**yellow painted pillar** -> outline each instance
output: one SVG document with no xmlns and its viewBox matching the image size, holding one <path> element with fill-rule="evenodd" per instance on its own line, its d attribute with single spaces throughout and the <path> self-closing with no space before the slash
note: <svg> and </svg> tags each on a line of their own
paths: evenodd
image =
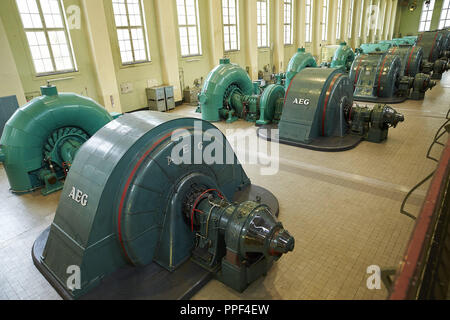
<svg viewBox="0 0 450 320">
<path fill-rule="evenodd" d="M 246 65 L 248 69 L 249 74 L 252 80 L 258 80 L 258 56 L 257 33 L 257 0 L 245 0 L 245 15 L 244 19 L 246 35 Z"/>
<path fill-rule="evenodd" d="M 23 105 L 27 102 L 25 96 L 23 86 L 17 69 L 15 60 L 9 43 L 3 23 L 0 17 L 0 60 L 2 65 L 0 68 L 0 97 L 16 95 L 19 105 Z"/>
<path fill-rule="evenodd" d="M 325 21 L 327 21 L 327 39 L 326 43 L 328 44 L 332 44 L 332 45 L 336 44 L 336 40 L 337 18 L 338 0 L 330 0 L 329 2 L 329 6 L 327 12 L 327 16 Z"/>
<path fill-rule="evenodd" d="M 116 76 L 114 63 L 105 13 L 105 9 L 103 4 L 103 0 L 82 0 L 83 8 L 86 19 L 89 37 L 90 46 L 91 50 L 96 74 L 98 83 L 100 102 L 108 111 L 122 112 L 118 86 L 118 82 Z"/>
<path fill-rule="evenodd" d="M 313 3 L 313 7 L 312 40 L 312 53 L 316 58 L 317 62 L 318 61 L 320 60 L 321 46 L 321 41 L 322 27 L 321 23 L 322 19 L 322 0 L 314 0 Z"/>
<path fill-rule="evenodd" d="M 370 20 L 370 14 L 371 0 L 365 0 L 362 9 L 362 11 L 361 32 L 360 43 L 367 43 L 368 41 L 368 32 L 370 23 L 369 18 Z"/>
<path fill-rule="evenodd" d="M 372 5 L 370 9 L 371 11 L 369 26 L 369 38 L 371 43 L 375 43 L 379 20 L 379 17 L 381 13 L 380 10 L 380 0 L 372 0 Z"/>
<path fill-rule="evenodd" d="M 355 48 L 359 47 L 360 43 L 359 31 L 361 26 L 362 21 L 360 20 L 361 15 L 362 5 L 363 5 L 362 1 L 359 0 L 355 0 L 354 3 L 352 22 L 352 33 L 351 40 L 352 38 L 351 44 L 353 48 Z"/>
<path fill-rule="evenodd" d="M 224 53 L 223 23 L 222 8 L 222 0 L 208 0 L 209 9 L 208 7 L 209 19 L 210 34 L 209 41 L 211 56 L 210 63 L 211 68 L 213 68 L 219 64 L 219 60 L 223 57 Z"/>
<path fill-rule="evenodd" d="M 394 36 L 394 32 L 398 33 L 399 23 L 400 25 L 401 14 L 401 10 L 398 10 L 398 0 L 393 0 L 393 9 L 392 14 L 391 25 L 388 39 L 391 40 Z"/>
<path fill-rule="evenodd" d="M 281 72 L 285 68 L 284 61 L 284 0 L 273 0 L 274 8 L 274 14 L 275 16 L 273 30 L 274 30 L 273 51 L 273 60 L 274 58 L 273 64 L 275 67 L 275 73 Z"/>
<path fill-rule="evenodd" d="M 305 31 L 306 8 L 305 5 L 304 0 L 296 0 L 295 3 L 294 9 L 296 13 L 294 16 L 296 16 L 296 22 L 297 38 L 296 45 L 298 48 L 305 47 Z"/>
<path fill-rule="evenodd" d="M 177 41 L 178 33 L 176 29 L 178 24 L 176 20 L 177 14 L 175 6 L 175 1 L 161 1 L 154 1 L 157 26 L 157 32 L 159 36 L 160 51 L 162 75 L 163 82 L 168 85 L 172 85 L 174 88 L 175 101 L 182 101 L 182 88 L 180 88 L 178 54 Z"/>
<path fill-rule="evenodd" d="M 386 14 L 387 4 L 386 0 L 380 0 L 380 11 L 378 21 L 378 26 L 376 32 L 376 40 L 383 40 L 384 22 L 385 22 Z"/>
<path fill-rule="evenodd" d="M 341 26 L 340 34 L 338 38 L 339 40 L 343 41 L 348 42 L 349 37 L 348 33 L 349 25 L 348 27 L 350 16 L 349 17 L 350 4 L 351 0 L 343 0 L 342 6 L 343 6 Z"/>
<path fill-rule="evenodd" d="M 392 14 L 393 6 L 393 1 L 391 0 L 387 0 L 386 12 L 386 16 L 384 21 L 383 40 L 387 40 L 389 35 L 390 27 L 393 20 Z"/>
</svg>

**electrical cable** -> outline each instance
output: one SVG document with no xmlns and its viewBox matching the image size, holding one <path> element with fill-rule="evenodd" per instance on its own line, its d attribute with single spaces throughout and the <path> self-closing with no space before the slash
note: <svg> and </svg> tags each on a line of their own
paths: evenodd
<svg viewBox="0 0 450 320">
<path fill-rule="evenodd" d="M 450 113 L 450 109 L 449 109 L 446 116 L 446 122 L 439 128 L 434 137 L 433 141 L 427 151 L 426 158 L 438 163 L 439 160 L 431 156 L 431 152 L 435 144 L 442 145 L 440 146 L 445 146 L 444 144 L 438 141 L 441 137 L 443 137 L 447 131 L 440 132 L 450 123 L 450 119 L 449 117 Z M 410 196 L 421 186 L 430 179 L 431 179 L 436 171 L 436 169 L 425 178 L 411 189 L 405 197 L 403 201 L 400 209 L 400 213 L 414 220 L 418 219 L 414 215 L 406 211 L 405 208 L 407 202 Z"/>
</svg>

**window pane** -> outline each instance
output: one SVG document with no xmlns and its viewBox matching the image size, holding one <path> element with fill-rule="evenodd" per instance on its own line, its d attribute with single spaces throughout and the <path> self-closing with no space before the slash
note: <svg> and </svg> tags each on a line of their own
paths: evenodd
<svg viewBox="0 0 450 320">
<path fill-rule="evenodd" d="M 312 36 L 312 27 L 311 29 L 312 21 L 312 13 L 313 7 L 312 0 L 305 0 L 306 11 L 305 22 L 305 41 L 307 42 L 311 42 Z"/>
<path fill-rule="evenodd" d="M 268 25 L 267 16 L 268 8 L 268 4 L 267 0 L 258 0 L 257 5 L 257 10 L 258 32 L 258 46 L 261 47 L 267 47 L 268 45 Z"/>
<path fill-rule="evenodd" d="M 25 29 L 26 28 L 43 28 L 36 0 L 18 0 L 16 1 L 19 11 Z"/>
<path fill-rule="evenodd" d="M 419 32 L 428 31 L 430 30 L 431 22 L 435 4 L 435 0 L 431 0 L 429 4 L 427 5 L 425 1 L 423 3 L 422 10 L 419 27 Z"/>
<path fill-rule="evenodd" d="M 336 35 L 336 39 L 340 39 L 341 29 L 342 11 L 342 0 L 338 0 L 337 14 L 337 18 Z"/>
<path fill-rule="evenodd" d="M 148 46 L 143 11 L 143 5 L 141 0 L 112 0 L 115 21 L 117 30 L 117 34 L 122 61 L 123 64 L 149 61 Z"/>
<path fill-rule="evenodd" d="M 284 44 L 292 44 L 293 41 L 292 36 L 292 29 L 293 25 L 292 16 L 292 0 L 284 0 Z"/>
<path fill-rule="evenodd" d="M 352 38 L 352 34 L 353 16 L 353 12 L 354 0 L 350 0 L 349 13 L 349 18 L 348 33 L 348 37 L 351 38 Z"/>
<path fill-rule="evenodd" d="M 177 0 L 177 11 L 179 28 L 180 42 L 182 56 L 196 55 L 201 54 L 201 47 L 199 42 L 200 36 L 200 27 L 198 19 L 198 0 Z"/>
<path fill-rule="evenodd" d="M 76 66 L 72 54 L 70 38 L 68 36 L 68 32 L 64 23 L 64 13 L 62 10 L 62 2 L 59 0 L 16 0 L 17 6 L 22 20 L 36 73 L 48 73 L 58 71 L 72 71 L 76 70 Z"/>
<path fill-rule="evenodd" d="M 223 25 L 224 35 L 224 50 L 226 51 L 235 50 L 239 49 L 238 41 L 239 43 L 238 26 L 238 18 L 239 20 L 237 2 L 236 0 L 222 0 Z"/>
<path fill-rule="evenodd" d="M 322 41 L 326 41 L 327 39 L 327 32 L 328 6 L 329 1 L 327 0 L 323 0 L 323 4 L 322 21 Z"/>
<path fill-rule="evenodd" d="M 439 25 L 439 29 L 444 29 L 442 28 L 450 27 L 450 0 L 445 0 L 443 4 L 442 10 L 441 13 Z"/>
<path fill-rule="evenodd" d="M 40 0 L 40 3 L 45 22 L 47 28 L 63 28 L 63 23 L 61 18 L 59 5 L 57 0 Z"/>
</svg>

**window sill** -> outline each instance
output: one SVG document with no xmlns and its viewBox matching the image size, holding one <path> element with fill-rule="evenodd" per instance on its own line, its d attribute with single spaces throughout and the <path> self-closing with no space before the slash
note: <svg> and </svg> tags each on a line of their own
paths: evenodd
<svg viewBox="0 0 450 320">
<path fill-rule="evenodd" d="M 33 76 L 37 79 L 42 79 L 42 78 L 55 76 L 62 75 L 74 75 L 79 74 L 79 70 L 72 70 L 68 71 L 54 72 L 48 73 L 44 73 L 36 74 Z"/>
<path fill-rule="evenodd" d="M 236 50 L 232 50 L 224 51 L 224 54 L 236 54 L 240 52 L 240 49 Z"/>
<path fill-rule="evenodd" d="M 197 55 L 189 55 L 183 56 L 182 54 L 181 58 L 185 60 L 188 59 L 196 58 L 200 58 L 204 55 L 200 54 L 195 54 Z"/>
<path fill-rule="evenodd" d="M 137 67 L 144 66 L 152 64 L 152 62 L 150 59 L 149 61 L 137 62 L 133 63 L 129 63 L 125 64 L 121 63 L 120 68 L 123 69 L 132 68 Z"/>
</svg>

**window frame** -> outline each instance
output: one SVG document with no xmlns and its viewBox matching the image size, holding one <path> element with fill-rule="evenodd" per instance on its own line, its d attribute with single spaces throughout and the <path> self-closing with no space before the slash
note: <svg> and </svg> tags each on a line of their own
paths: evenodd
<svg viewBox="0 0 450 320">
<path fill-rule="evenodd" d="M 236 24 L 225 24 L 224 20 L 222 20 L 223 30 L 224 44 L 224 52 L 235 52 L 240 51 L 240 28 L 239 17 L 240 19 L 239 12 L 239 0 L 226 0 L 222 0 L 222 19 L 224 19 L 224 1 L 227 1 L 228 16 L 229 16 L 230 10 L 229 2 L 234 1 L 235 3 L 235 16 Z M 228 36 L 229 46 L 229 50 L 225 49 L 226 47 L 225 30 L 226 27 L 230 28 L 231 27 L 236 27 L 236 40 L 237 48 L 235 49 L 231 48 L 231 37 L 230 32 L 228 33 L 229 37 Z"/>
<path fill-rule="evenodd" d="M 63 27 L 57 28 L 49 28 L 46 24 L 41 4 L 41 0 L 34 0 L 38 9 L 39 16 L 42 26 L 41 28 L 26 28 L 23 21 L 19 6 L 17 1 L 14 1 L 22 25 L 22 29 L 24 33 L 29 53 L 34 69 L 34 73 L 36 77 L 42 77 L 54 75 L 66 74 L 79 72 L 78 66 L 73 47 L 72 39 L 69 30 L 67 18 L 63 1 L 61 0 L 57 0 L 60 15 Z M 36 68 L 35 60 L 32 53 L 30 44 L 28 40 L 27 32 L 43 32 L 45 36 L 47 48 L 49 52 L 50 58 L 54 71 L 38 72 Z M 58 31 L 63 31 L 65 36 L 72 65 L 72 69 L 61 70 L 57 70 L 56 63 L 52 46 L 49 35 L 49 32 L 56 32 Z"/>
<path fill-rule="evenodd" d="M 426 5 L 425 0 L 423 2 L 422 9 L 419 21 L 419 25 L 418 32 L 423 32 L 430 31 L 431 27 L 431 24 L 435 7 L 435 0 L 430 0 L 430 3 L 428 7 L 428 9 Z M 426 15 L 425 20 L 421 19 L 426 11 Z M 427 27 L 426 27 L 428 23 L 429 23 L 428 29 Z M 424 24 L 423 27 L 424 27 L 422 30 L 422 24 Z M 430 7 L 432 7 L 431 11 Z"/>
<path fill-rule="evenodd" d="M 308 6 L 309 8 L 309 22 L 306 18 L 307 17 L 305 13 L 305 42 L 306 43 L 312 43 L 312 34 L 313 14 L 313 0 L 305 0 L 305 12 L 306 14 L 308 11 Z"/>
<path fill-rule="evenodd" d="M 283 38 L 285 47 L 286 46 L 293 45 L 293 24 L 294 5 L 294 1 L 292 0 L 283 0 L 284 17 L 283 32 L 284 37 Z M 286 5 L 290 7 L 289 13 L 290 11 L 290 18 L 288 23 L 286 23 L 286 13 L 288 12 L 286 9 Z M 286 42 L 286 27 L 289 27 L 289 32 L 290 36 L 288 42 Z"/>
<path fill-rule="evenodd" d="M 353 35 L 353 31 L 352 33 L 353 27 L 353 23 L 354 5 L 355 0 L 348 0 L 350 1 L 349 6 L 349 18 L 348 33 L 347 35 L 348 39 L 352 39 Z"/>
<path fill-rule="evenodd" d="M 341 31 L 342 23 L 341 23 L 343 11 L 343 0 L 336 0 L 338 1 L 337 6 L 337 20 L 336 25 L 337 23 L 336 30 L 336 39 L 341 39 Z"/>
<path fill-rule="evenodd" d="M 328 41 L 328 22 L 329 4 L 329 0 L 323 0 L 322 3 L 322 12 L 321 31 L 321 42 L 325 42 Z"/>
<path fill-rule="evenodd" d="M 186 20 L 186 24 L 180 26 L 179 19 L 178 6 L 178 2 L 176 3 L 177 13 L 178 37 L 179 35 L 181 57 L 184 58 L 198 57 L 203 55 L 202 47 L 201 26 L 200 22 L 199 9 L 198 0 L 194 0 L 196 24 L 194 25 L 187 23 L 187 11 L 186 0 L 178 0 L 183 1 L 184 5 L 185 14 Z M 196 37 L 197 35 L 197 45 L 198 53 L 192 54 L 191 49 L 189 37 L 189 27 L 194 27 L 195 25 L 197 32 Z M 189 54 L 183 55 L 181 47 L 181 38 L 180 29 L 185 27 L 187 30 L 187 39 Z"/>
<path fill-rule="evenodd" d="M 363 23 L 362 22 L 364 18 L 364 11 L 365 1 L 370 1 L 368 0 L 361 0 L 360 20 L 358 34 L 358 38 L 362 38 L 360 37 L 362 36 L 364 31 L 362 27 Z"/>
<path fill-rule="evenodd" d="M 450 27 L 450 0 L 444 0 L 443 7 L 442 5 L 441 13 L 439 21 L 439 28 L 437 29 L 441 29 Z M 444 11 L 446 11 L 446 16 L 444 19 Z M 445 5 L 447 2 L 447 7 L 445 7 Z"/>
<path fill-rule="evenodd" d="M 262 49 L 269 48 L 270 46 L 270 31 L 269 27 L 270 19 L 270 12 L 269 1 L 267 0 L 257 0 L 257 41 L 258 49 Z M 266 14 L 266 19 L 265 23 L 259 23 L 258 14 L 258 3 L 264 3 L 266 8 L 265 10 Z M 258 35 L 258 31 L 259 27 L 263 28 L 261 27 L 265 26 L 266 42 L 265 44 L 262 43 L 262 39 L 258 39 L 259 33 Z"/>
<path fill-rule="evenodd" d="M 114 11 L 114 0 L 110 0 L 113 7 L 113 15 L 114 25 L 116 33 L 115 33 L 118 46 L 121 65 L 125 67 L 135 65 L 143 64 L 152 62 L 151 57 L 149 43 L 147 26 L 145 13 L 145 9 L 143 0 L 138 0 L 139 7 L 141 19 L 141 26 L 131 26 L 130 21 L 128 5 L 128 0 L 123 0 L 125 1 L 125 5 L 127 22 L 128 26 L 117 26 L 116 19 L 116 14 Z M 122 53 L 119 43 L 119 39 L 118 30 L 128 30 L 132 56 L 134 61 L 128 62 L 123 62 Z M 138 29 L 142 29 L 146 57 L 145 60 L 136 60 L 132 34 L 132 29 Z"/>
</svg>

